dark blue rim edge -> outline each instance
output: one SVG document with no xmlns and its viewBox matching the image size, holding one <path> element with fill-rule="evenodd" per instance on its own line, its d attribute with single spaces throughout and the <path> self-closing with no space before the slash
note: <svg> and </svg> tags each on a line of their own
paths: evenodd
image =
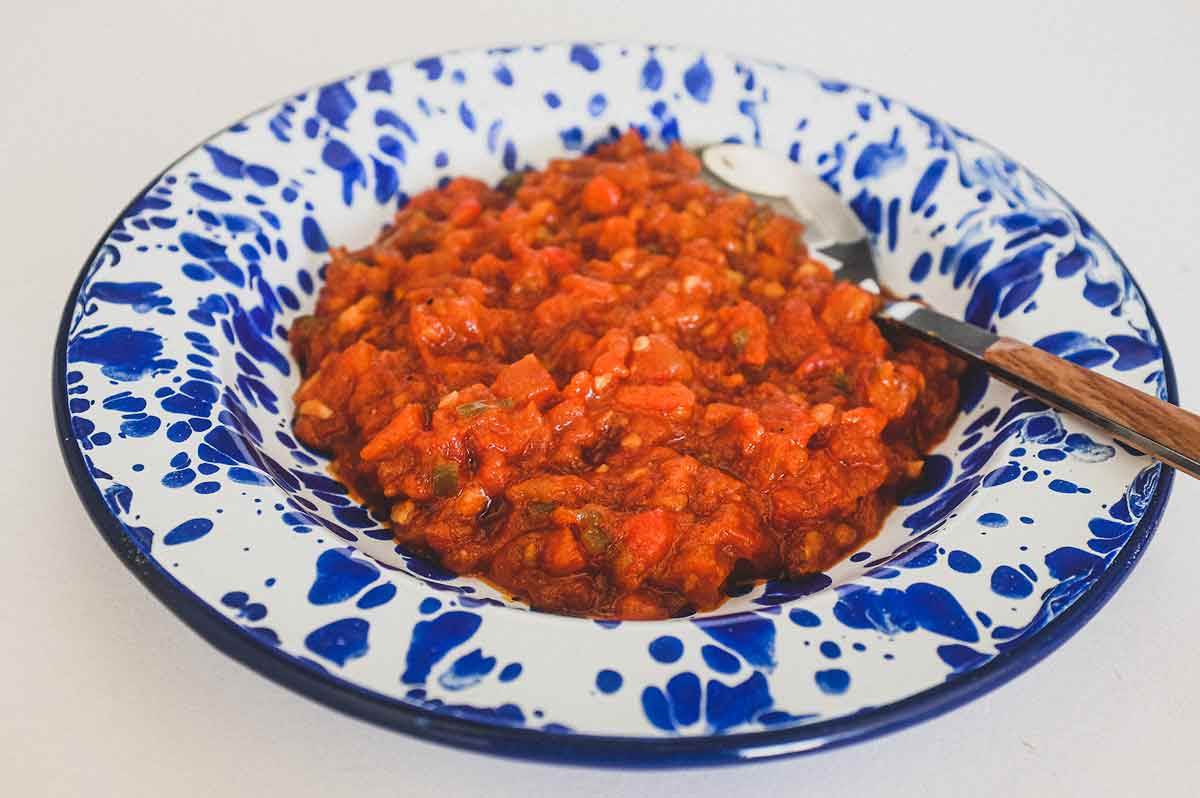
<svg viewBox="0 0 1200 798">
<path fill-rule="evenodd" d="M 720 736 L 653 738 L 550 733 L 538 730 L 496 725 L 438 713 L 368 690 L 333 675 L 315 671 L 253 635 L 211 607 L 144 554 L 132 542 L 120 521 L 112 514 L 88 468 L 71 428 L 66 389 L 66 348 L 78 294 L 102 246 L 129 209 L 171 169 L 213 137 L 216 132 L 169 164 L 135 195 L 104 232 L 85 261 L 69 293 L 59 325 L 52 362 L 52 406 L 60 450 L 75 490 L 97 529 L 119 559 L 168 609 L 218 650 L 278 684 L 349 716 L 429 741 L 482 753 L 557 764 L 628 768 L 665 768 L 736 764 L 805 754 L 860 742 L 914 725 L 952 710 L 999 687 L 1045 658 L 1087 623 L 1114 594 L 1141 557 L 1160 522 L 1174 482 L 1175 470 L 1161 465 L 1157 487 L 1139 523 L 1106 571 L 1084 595 L 1038 632 L 974 670 L 899 701 L 838 718 L 796 727 Z M 1178 405 L 1178 389 L 1174 365 L 1163 332 L 1146 294 L 1115 251 L 1116 258 L 1143 299 L 1148 321 L 1159 339 L 1168 401 Z M 243 117 L 247 118 L 282 101 L 278 99 Z"/>
</svg>

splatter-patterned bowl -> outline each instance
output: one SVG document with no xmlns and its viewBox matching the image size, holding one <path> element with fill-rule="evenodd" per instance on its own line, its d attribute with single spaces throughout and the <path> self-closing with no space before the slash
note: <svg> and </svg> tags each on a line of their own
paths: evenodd
<svg viewBox="0 0 1200 798">
<path fill-rule="evenodd" d="M 1078 212 L 1034 175 L 978 139 L 897 100 L 792 68 L 674 47 L 557 45 L 456 53 L 364 72 L 288 98 L 227 128 L 167 167 L 119 216 L 86 263 L 65 309 L 54 362 L 54 402 L 63 451 L 80 496 L 113 549 L 159 598 L 214 645 L 280 683 L 351 714 L 432 740 L 491 752 L 550 760 L 627 765 L 675 765 L 780 756 L 861 739 L 940 713 L 997 686 L 1046 655 L 1101 607 L 1135 563 L 1163 510 L 1172 472 L 978 373 L 964 380 L 961 418 L 926 466 L 922 487 L 892 514 L 880 536 L 830 572 L 799 582 L 768 582 L 705 616 L 651 623 L 602 623 L 528 612 L 487 587 L 395 549 L 387 529 L 326 475 L 326 463 L 289 436 L 297 371 L 285 341 L 290 320 L 312 308 L 328 244 L 368 242 L 407 196 L 455 173 L 498 179 L 505 171 L 579 151 L 634 124 L 651 142 L 740 140 L 776 150 L 818 172 L 852 204 L 872 234 L 888 283 L 973 322 L 1028 341 L 1166 399 L 1176 399 L 1171 363 L 1148 305 L 1119 258 Z"/>
</svg>

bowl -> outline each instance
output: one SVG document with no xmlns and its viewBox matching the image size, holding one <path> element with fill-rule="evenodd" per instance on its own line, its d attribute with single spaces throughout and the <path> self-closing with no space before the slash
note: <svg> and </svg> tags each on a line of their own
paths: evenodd
<svg viewBox="0 0 1200 798">
<path fill-rule="evenodd" d="M 984 142 L 901 101 L 791 67 L 711 51 L 630 44 L 564 44 L 464 51 L 363 71 L 281 100 L 218 132 L 165 169 L 119 215 L 88 259 L 66 304 L 54 359 L 54 408 L 64 457 L 82 501 L 119 558 L 174 612 L 217 647 L 270 678 L 344 712 L 431 740 L 493 753 L 547 760 L 630 766 L 733 762 L 799 753 L 870 737 L 950 709 L 1024 671 L 1078 629 L 1116 589 L 1149 541 L 1169 492 L 1172 473 L 1088 426 L 975 371 L 964 376 L 960 417 L 879 535 L 825 574 L 761 583 L 712 612 L 661 622 L 595 621 L 533 612 L 478 580 L 458 576 L 395 545 L 390 530 L 328 475 L 326 460 L 296 444 L 290 429 L 298 370 L 287 347 L 287 328 L 314 305 L 330 245 L 360 245 L 372 240 L 408 196 L 460 174 L 494 181 L 509 171 L 580 153 L 635 126 L 653 146 L 738 141 L 785 153 L 840 191 L 868 228 L 887 284 L 973 323 L 1021 339 L 1173 402 L 1177 398 L 1169 356 L 1148 303 L 1118 256 L 1077 210 L 1036 176 Z"/>
</svg>

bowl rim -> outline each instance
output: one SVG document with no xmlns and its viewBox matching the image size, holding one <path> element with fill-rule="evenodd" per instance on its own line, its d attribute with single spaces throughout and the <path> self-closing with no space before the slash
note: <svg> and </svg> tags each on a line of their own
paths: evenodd
<svg viewBox="0 0 1200 798">
<path fill-rule="evenodd" d="M 429 741 L 473 751 L 554 764 L 630 768 L 670 768 L 741 763 L 811 753 L 871 739 L 944 714 L 999 687 L 1042 660 L 1083 627 L 1115 593 L 1141 557 L 1160 522 L 1174 483 L 1175 470 L 1160 464 L 1157 485 L 1137 526 L 1099 579 L 1060 616 L 981 666 L 900 700 L 847 715 L 800 726 L 731 734 L 666 738 L 553 732 L 493 724 L 439 713 L 367 689 L 335 675 L 308 668 L 225 617 L 139 550 L 102 496 L 73 433 L 67 398 L 67 344 L 80 290 L 102 248 L 123 217 L 164 175 L 230 126 L 226 124 L 174 159 L 139 190 L 106 228 L 84 262 L 68 294 L 58 328 L 52 359 L 52 409 L 60 450 L 73 485 L 90 518 L 113 552 L 152 594 L 191 629 L 224 654 L 279 685 L 352 717 Z M 1147 296 L 1116 250 L 1112 255 L 1142 297 L 1148 323 L 1158 336 L 1168 402 L 1179 405 L 1177 377 L 1165 337 Z M 398 67 L 429 57 L 489 51 L 489 46 L 445 50 L 364 67 L 333 79 L 342 80 L 377 69 Z M 238 118 L 243 121 L 298 94 L 292 91 Z M 589 42 L 593 45 L 649 45 L 631 41 Z M 544 47 L 571 46 L 568 41 L 541 43 Z M 697 52 L 731 52 L 689 45 Z M 1014 160 L 1024 171 L 1037 178 L 1036 173 Z M 658 43 L 659 47 L 672 48 L 685 45 Z M 809 70 L 789 64 L 788 69 Z"/>
</svg>

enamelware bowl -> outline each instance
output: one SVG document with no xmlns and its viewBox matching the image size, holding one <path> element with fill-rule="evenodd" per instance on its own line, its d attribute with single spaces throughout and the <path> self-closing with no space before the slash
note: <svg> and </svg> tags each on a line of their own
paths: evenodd
<svg viewBox="0 0 1200 798">
<path fill-rule="evenodd" d="M 461 578 L 394 546 L 389 530 L 328 476 L 326 461 L 296 444 L 289 431 L 298 372 L 285 339 L 290 322 L 313 307 L 329 245 L 360 246 L 374 238 L 408 196 L 460 173 L 494 181 L 510 170 L 576 154 L 635 125 L 652 145 L 740 140 L 784 153 L 821 176 L 850 202 L 872 234 L 888 284 L 978 324 L 1027 341 L 1169 400 L 1176 400 L 1174 375 L 1156 320 L 1128 270 L 1082 215 L 1036 176 L 973 136 L 900 101 L 790 67 L 686 48 L 575 44 L 460 52 L 363 72 L 288 98 L 222 130 L 169 166 L 121 213 L 88 260 L 66 305 L 54 361 L 54 403 L 63 451 L 80 496 L 114 551 L 165 604 L 220 649 L 280 683 L 345 712 L 428 739 L 509 756 L 627 766 L 715 763 L 793 754 L 869 737 L 945 711 L 1008 680 L 1060 645 L 1106 601 L 1136 562 L 1163 511 L 1173 472 L 979 373 L 964 377 L 961 416 L 927 463 L 920 485 L 864 548 L 823 575 L 762 584 L 711 613 L 663 622 L 598 622 L 532 612 L 475 579 Z"/>
</svg>

